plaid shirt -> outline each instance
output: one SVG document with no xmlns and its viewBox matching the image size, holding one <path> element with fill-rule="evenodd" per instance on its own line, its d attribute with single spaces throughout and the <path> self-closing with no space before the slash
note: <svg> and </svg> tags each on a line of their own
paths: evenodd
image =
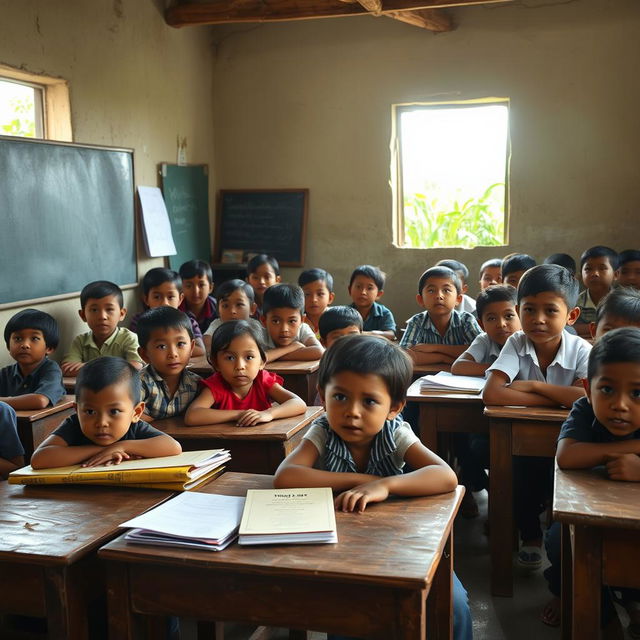
<svg viewBox="0 0 640 640">
<path fill-rule="evenodd" d="M 407 322 L 406 330 L 400 341 L 400 346 L 406 348 L 418 344 L 469 345 L 482 331 L 473 315 L 467 312 L 459 312 L 454 309 L 451 313 L 451 317 L 445 333 L 442 337 L 431 321 L 427 311 L 416 314 Z"/>
<path fill-rule="evenodd" d="M 140 375 L 142 390 L 142 400 L 146 403 L 145 413 L 155 419 L 165 418 L 182 414 L 198 393 L 200 377 L 187 369 L 183 370 L 178 387 L 172 398 L 170 397 L 166 383 L 150 364 L 142 370 Z"/>
</svg>

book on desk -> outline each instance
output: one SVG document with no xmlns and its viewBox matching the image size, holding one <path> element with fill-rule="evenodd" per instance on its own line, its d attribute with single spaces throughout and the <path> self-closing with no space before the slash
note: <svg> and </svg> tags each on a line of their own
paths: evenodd
<svg viewBox="0 0 640 640">
<path fill-rule="evenodd" d="M 486 380 L 482 377 L 478 377 L 454 375 L 448 372 L 443 371 L 433 375 L 427 375 L 420 378 L 420 388 L 421 392 L 428 391 L 431 393 L 455 393 L 480 394 L 484 387 Z"/>
</svg>

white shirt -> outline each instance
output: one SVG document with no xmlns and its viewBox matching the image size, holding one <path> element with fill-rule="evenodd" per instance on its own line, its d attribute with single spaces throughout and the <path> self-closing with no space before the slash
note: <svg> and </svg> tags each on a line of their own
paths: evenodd
<svg viewBox="0 0 640 640">
<path fill-rule="evenodd" d="M 455 308 L 459 311 L 465 311 L 473 314 L 476 310 L 476 301 L 468 295 L 463 294 L 461 303 Z"/>
<path fill-rule="evenodd" d="M 314 332 L 308 324 L 302 323 L 295 339 L 306 346 L 320 345 L 319 344 Z M 268 332 L 265 329 L 265 348 L 268 350 L 277 348 Z M 310 337 L 313 341 L 308 344 Z"/>
<path fill-rule="evenodd" d="M 497 359 L 501 351 L 501 346 L 489 338 L 489 337 L 485 331 L 477 336 L 466 351 L 462 355 L 470 355 L 476 363 L 486 363 L 491 364 Z"/>
</svg>

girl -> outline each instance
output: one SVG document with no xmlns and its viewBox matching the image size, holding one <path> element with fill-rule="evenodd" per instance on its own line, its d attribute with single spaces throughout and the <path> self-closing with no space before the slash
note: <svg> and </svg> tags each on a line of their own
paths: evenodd
<svg viewBox="0 0 640 640">
<path fill-rule="evenodd" d="M 289 417 L 303 413 L 307 406 L 299 397 L 282 387 L 282 378 L 264 370 L 266 359 L 260 336 L 247 321 L 239 320 L 225 323 L 216 330 L 212 339 L 210 361 L 216 372 L 210 377 L 202 381 L 204 387 L 197 398 L 190 405 L 185 416 L 185 423 L 192 426 L 236 421 L 237 426 L 252 426 L 279 418 Z M 278 406 L 272 406 L 272 402 L 277 402 Z"/>
<path fill-rule="evenodd" d="M 247 282 L 253 287 L 255 294 L 255 301 L 257 305 L 257 311 L 251 316 L 260 321 L 262 314 L 262 304 L 264 292 L 271 286 L 281 281 L 280 270 L 278 262 L 274 257 L 264 254 L 257 254 L 248 261 L 247 268 Z"/>
</svg>

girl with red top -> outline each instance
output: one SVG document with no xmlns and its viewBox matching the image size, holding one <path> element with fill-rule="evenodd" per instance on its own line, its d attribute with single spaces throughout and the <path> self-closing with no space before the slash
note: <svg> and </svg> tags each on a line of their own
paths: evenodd
<svg viewBox="0 0 640 640">
<path fill-rule="evenodd" d="M 210 360 L 215 370 L 214 374 L 202 382 L 203 388 L 186 412 L 185 423 L 190 426 L 232 422 L 239 426 L 252 426 L 279 418 L 289 417 L 304 413 L 306 405 L 299 397 L 281 386 L 283 381 L 281 377 L 264 370 L 266 359 L 260 336 L 246 320 L 224 322 L 214 333 L 212 339 Z"/>
</svg>

